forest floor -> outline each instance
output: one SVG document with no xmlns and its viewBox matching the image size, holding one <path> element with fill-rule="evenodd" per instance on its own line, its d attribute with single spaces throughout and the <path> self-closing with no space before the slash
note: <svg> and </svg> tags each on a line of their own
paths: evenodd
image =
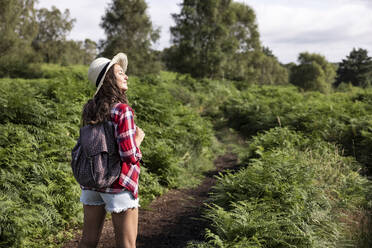
<svg viewBox="0 0 372 248">
<path fill-rule="evenodd" d="M 175 189 L 171 190 L 152 201 L 150 205 L 145 208 L 139 208 L 139 220 L 137 242 L 137 248 L 154 248 L 173 247 L 171 248 L 185 247 L 189 241 L 199 242 L 204 240 L 204 231 L 208 224 L 201 217 L 205 207 L 204 203 L 207 201 L 209 192 L 216 181 L 215 175 L 227 169 L 234 169 L 237 164 L 237 156 L 230 152 L 218 157 L 214 162 L 216 168 L 205 173 L 205 177 L 201 184 L 194 188 L 186 189 Z M 115 243 L 114 232 L 111 219 L 106 218 L 98 248 L 108 248 L 115 247 Z M 63 247 L 68 248 L 77 247 L 81 236 L 81 231 L 77 233 L 74 239 L 66 243 Z"/>
</svg>

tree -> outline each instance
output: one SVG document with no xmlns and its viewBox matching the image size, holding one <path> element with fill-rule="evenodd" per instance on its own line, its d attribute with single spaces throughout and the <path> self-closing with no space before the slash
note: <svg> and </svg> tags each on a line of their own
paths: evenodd
<svg viewBox="0 0 372 248">
<path fill-rule="evenodd" d="M 120 52 L 126 52 L 129 61 L 128 66 L 128 70 L 130 74 L 153 73 L 160 71 L 160 63 L 155 52 L 151 49 L 151 45 L 159 39 L 159 29 L 154 29 L 150 19 L 146 13 L 147 5 L 144 0 L 113 0 L 112 2 L 106 10 L 101 22 L 100 25 L 104 30 L 107 37 L 106 40 L 101 40 L 99 47 L 102 52 L 101 55 L 109 58 Z"/>
<path fill-rule="evenodd" d="M 282 84 L 287 84 L 289 80 L 288 71 L 286 68 L 281 65 L 275 57 L 265 55 L 261 50 L 257 50 L 250 52 L 246 52 L 243 54 L 238 54 L 232 59 L 231 64 L 229 68 L 232 73 L 226 76 L 230 79 L 243 82 L 239 84 L 239 88 L 242 89 L 251 84 L 267 85 Z"/>
<path fill-rule="evenodd" d="M 85 39 L 84 41 L 83 48 L 85 52 L 83 59 L 83 64 L 90 64 L 97 55 L 97 46 L 96 42 L 93 41 L 89 39 Z"/>
<path fill-rule="evenodd" d="M 60 63 L 64 55 L 66 55 L 66 40 L 68 33 L 72 30 L 75 19 L 71 19 L 69 10 L 67 8 L 63 13 L 58 9 L 54 6 L 52 6 L 51 10 L 44 8 L 37 10 L 38 33 L 35 39 L 33 40 L 32 45 L 36 52 L 40 55 L 43 62 L 50 63 Z"/>
<path fill-rule="evenodd" d="M 368 56 L 368 51 L 364 49 L 359 48 L 358 50 L 354 48 L 346 58 L 342 60 L 342 61 L 339 65 L 337 72 L 337 78 L 335 84 L 336 87 L 342 83 L 342 82 L 347 83 L 351 83 L 355 86 L 366 87 L 371 85 L 372 81 L 372 58 Z"/>
<path fill-rule="evenodd" d="M 88 64 L 93 60 L 97 53 L 97 44 L 93 41 L 87 38 L 84 42 L 80 41 L 68 40 L 67 36 L 72 29 L 75 21 L 75 19 L 70 17 L 70 11 L 67 9 L 62 13 L 59 9 L 54 6 L 52 6 L 51 10 L 44 8 L 37 10 L 38 33 L 32 43 L 32 46 L 37 53 L 39 62 L 54 63 L 58 63 L 63 65 L 74 64 Z"/>
<path fill-rule="evenodd" d="M 165 58 L 168 68 L 181 72 L 190 74 L 197 77 L 229 77 L 234 74 L 236 69 L 241 67 L 234 62 L 237 55 L 241 55 L 259 48 L 259 35 L 255 21 L 255 15 L 253 10 L 248 6 L 244 4 L 232 2 L 231 0 L 184 0 L 180 14 L 172 14 L 176 24 L 171 30 L 173 46 L 165 51 Z"/>
<path fill-rule="evenodd" d="M 261 65 L 254 59 L 259 58 L 263 58 L 262 50 L 259 39 L 259 34 L 254 11 L 247 5 L 241 3 L 231 2 L 230 7 L 230 12 L 229 17 L 231 22 L 228 27 L 229 33 L 228 37 L 226 37 L 227 43 L 227 48 L 225 54 L 224 53 L 226 59 L 223 65 L 225 77 L 231 79 L 237 79 L 237 75 L 243 80 L 252 83 L 258 83 L 258 80 L 260 72 L 256 69 Z"/>
<path fill-rule="evenodd" d="M 276 58 L 271 49 L 268 47 L 263 46 L 262 48 L 262 52 L 267 56 L 271 57 Z"/>
<path fill-rule="evenodd" d="M 310 90 L 319 91 L 324 93 L 328 93 L 334 80 L 336 74 L 336 70 L 334 66 L 325 59 L 325 57 L 319 54 L 305 52 L 300 54 L 299 53 L 298 62 L 299 60 L 299 65 L 292 66 L 291 71 L 290 78 L 290 82 L 295 85 L 305 90 Z"/>
<path fill-rule="evenodd" d="M 36 14 L 34 7 L 35 1 L 33 0 L 2 0 L 0 3 L 0 76 L 16 76 L 22 74 L 22 72 L 33 59 L 33 55 L 31 47 L 31 42 L 37 33 Z"/>
<path fill-rule="evenodd" d="M 259 84 L 267 84 L 271 85 L 278 84 L 287 84 L 289 81 L 289 77 L 288 70 L 279 63 L 277 59 L 273 54 L 269 55 L 258 53 L 258 54 L 252 62 L 255 66 L 255 70 L 257 73 L 258 77 L 256 81 Z"/>
</svg>

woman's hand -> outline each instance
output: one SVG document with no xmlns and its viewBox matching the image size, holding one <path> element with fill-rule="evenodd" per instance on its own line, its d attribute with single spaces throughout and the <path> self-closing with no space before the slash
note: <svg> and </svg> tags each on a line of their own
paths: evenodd
<svg viewBox="0 0 372 248">
<path fill-rule="evenodd" d="M 145 136 L 145 134 L 142 129 L 137 126 L 136 127 L 136 131 L 135 140 L 137 147 L 141 147 L 140 146 Z"/>
</svg>

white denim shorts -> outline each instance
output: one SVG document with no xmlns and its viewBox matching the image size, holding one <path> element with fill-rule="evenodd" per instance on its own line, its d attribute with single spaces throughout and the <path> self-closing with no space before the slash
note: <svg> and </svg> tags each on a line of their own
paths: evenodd
<svg viewBox="0 0 372 248">
<path fill-rule="evenodd" d="M 136 208 L 140 207 L 139 202 L 139 198 L 135 199 L 132 194 L 132 193 L 128 191 L 124 191 L 119 193 L 111 194 L 113 193 L 103 193 L 91 190 L 82 190 L 80 201 L 85 205 L 104 205 L 105 203 L 105 208 L 107 212 L 113 212 L 118 213 L 126 210 L 130 208 Z"/>
</svg>

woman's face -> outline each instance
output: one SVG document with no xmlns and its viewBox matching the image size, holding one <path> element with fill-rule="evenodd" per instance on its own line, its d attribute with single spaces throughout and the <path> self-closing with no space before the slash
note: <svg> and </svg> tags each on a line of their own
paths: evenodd
<svg viewBox="0 0 372 248">
<path fill-rule="evenodd" d="M 128 81 L 127 83 L 128 77 L 124 72 L 121 66 L 117 64 L 115 64 L 114 67 L 114 72 L 116 79 L 117 84 L 119 88 L 125 90 L 123 91 L 127 91 L 128 89 Z"/>
</svg>

